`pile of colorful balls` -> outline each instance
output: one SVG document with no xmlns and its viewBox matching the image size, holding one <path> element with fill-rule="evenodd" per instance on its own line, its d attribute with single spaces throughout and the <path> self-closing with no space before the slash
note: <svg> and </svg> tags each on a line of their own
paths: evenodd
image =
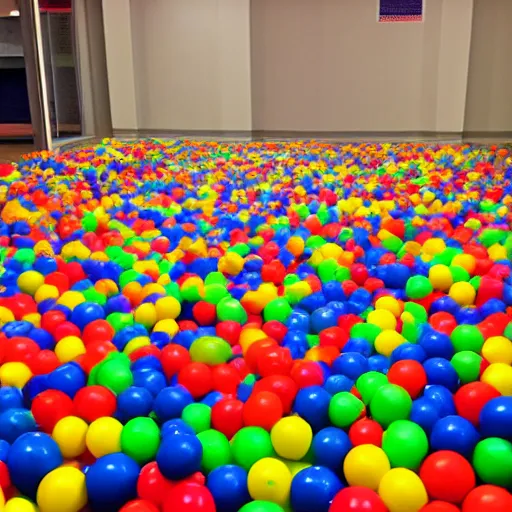
<svg viewBox="0 0 512 512">
<path fill-rule="evenodd" d="M 0 508 L 6 512 L 503 512 L 512 511 L 512 157 L 508 148 L 417 144 L 335 144 L 319 142 L 203 142 L 154 139 L 128 143 L 108 139 L 93 147 L 27 155 L 17 164 L 0 167 Z"/>
</svg>

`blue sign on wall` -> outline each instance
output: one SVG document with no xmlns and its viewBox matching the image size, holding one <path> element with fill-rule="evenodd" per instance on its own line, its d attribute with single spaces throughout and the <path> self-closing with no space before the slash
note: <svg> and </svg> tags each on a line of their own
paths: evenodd
<svg viewBox="0 0 512 512">
<path fill-rule="evenodd" d="M 379 0 L 379 13 L 378 22 L 419 22 L 423 21 L 423 0 Z"/>
</svg>

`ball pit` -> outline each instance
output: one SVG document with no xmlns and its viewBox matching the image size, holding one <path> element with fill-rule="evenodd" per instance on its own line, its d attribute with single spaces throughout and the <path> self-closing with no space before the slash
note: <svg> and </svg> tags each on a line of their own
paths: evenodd
<svg viewBox="0 0 512 512">
<path fill-rule="evenodd" d="M 412 144 L 334 144 L 319 142 L 205 142 L 153 139 L 130 143 L 106 139 L 96 146 L 26 155 L 0 176 L 0 510 L 7 512 L 498 512 L 512 509 L 512 155 L 506 147 Z"/>
</svg>

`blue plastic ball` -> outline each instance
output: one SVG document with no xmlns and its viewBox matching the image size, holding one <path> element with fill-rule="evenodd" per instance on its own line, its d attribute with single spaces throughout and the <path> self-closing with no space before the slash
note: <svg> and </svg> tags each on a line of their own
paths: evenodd
<svg viewBox="0 0 512 512">
<path fill-rule="evenodd" d="M 436 408 L 440 417 L 451 415 L 455 415 L 456 413 L 455 405 L 452 393 L 445 387 L 438 385 L 426 385 L 424 392 L 423 397 L 431 402 Z"/>
<path fill-rule="evenodd" d="M 368 371 L 368 359 L 361 354 L 356 352 L 345 352 L 335 359 L 332 365 L 332 373 L 343 375 L 355 381 L 359 376 Z"/>
<path fill-rule="evenodd" d="M 428 326 L 426 326 L 420 336 L 417 344 L 425 351 L 426 357 L 431 358 L 437 357 L 447 359 L 451 359 L 454 353 L 454 349 L 450 337 L 446 334 L 439 332 Z"/>
<path fill-rule="evenodd" d="M 37 429 L 36 423 L 32 414 L 29 410 L 22 408 L 14 408 L 12 409 L 8 409 L 0 414 L 0 439 L 4 440 L 11 444 L 22 435 L 29 432 L 35 432 Z"/>
<path fill-rule="evenodd" d="M 339 491 L 343 488 L 341 481 L 333 471 L 326 467 L 318 466 L 312 466 L 299 471 L 292 480 L 290 499 L 294 512 L 328 512 L 331 502 Z"/>
<path fill-rule="evenodd" d="M 157 453 L 156 460 L 161 473 L 167 478 L 173 480 L 181 480 L 200 470 L 203 451 L 201 443 L 196 436 L 184 434 L 177 434 L 173 435 L 168 435 L 163 438 Z"/>
<path fill-rule="evenodd" d="M 215 468 L 208 476 L 207 481 L 207 486 L 213 496 L 217 509 L 227 512 L 236 512 L 246 503 L 250 501 L 250 497 L 247 486 L 247 472 L 241 467 L 234 465 L 226 465 Z"/>
<path fill-rule="evenodd" d="M 161 371 L 156 370 L 150 369 L 139 370 L 133 371 L 133 377 L 135 386 L 144 388 L 148 390 L 152 395 L 156 397 L 160 392 L 166 388 L 167 382 L 165 376 Z"/>
<path fill-rule="evenodd" d="M 117 413 L 120 420 L 126 422 L 132 418 L 148 416 L 152 410 L 153 402 L 153 395 L 146 389 L 142 387 L 131 386 L 117 396 Z"/>
<path fill-rule="evenodd" d="M 19 491 L 32 499 L 35 499 L 39 484 L 46 474 L 58 467 L 64 462 L 58 445 L 49 435 L 39 432 L 30 432 L 22 435 L 12 444 L 7 457 L 7 465 L 12 483 Z"/>
<path fill-rule="evenodd" d="M 327 467 L 337 472 L 341 467 L 346 456 L 352 447 L 348 434 L 344 431 L 335 427 L 326 427 L 315 434 L 312 444 L 312 450 L 315 464 Z"/>
<path fill-rule="evenodd" d="M 162 425 L 161 430 L 161 437 L 163 438 L 168 435 L 180 434 L 195 435 L 194 429 L 189 425 L 179 418 L 175 419 L 169 420 Z"/>
<path fill-rule="evenodd" d="M 434 425 L 440 418 L 439 410 L 434 402 L 424 397 L 422 397 L 413 402 L 410 414 L 410 420 L 419 425 L 426 433 L 430 432 Z"/>
<path fill-rule="evenodd" d="M 9 409 L 13 409 L 15 408 L 19 409 L 23 407 L 23 396 L 21 392 L 18 388 L 12 387 L 4 387 L 0 389 L 0 413 L 1 413 Z"/>
<path fill-rule="evenodd" d="M 481 434 L 486 437 L 500 437 L 506 439 L 512 440 L 512 396 L 501 396 L 492 399 L 486 403 L 480 412 L 479 421 Z"/>
<path fill-rule="evenodd" d="M 122 453 L 112 453 L 99 458 L 90 466 L 86 474 L 86 485 L 88 498 L 93 510 L 108 511 L 118 510 L 128 501 L 135 498 L 137 494 L 137 482 L 140 470 L 139 465 L 132 459 L 128 456 Z"/>
<path fill-rule="evenodd" d="M 154 402 L 153 409 L 158 418 L 162 422 L 181 417 L 183 409 L 194 401 L 192 396 L 186 388 L 180 385 L 163 388 L 158 394 Z"/>
<path fill-rule="evenodd" d="M 49 388 L 61 391 L 67 394 L 72 399 L 78 391 L 86 385 L 86 375 L 82 368 L 75 362 L 70 362 L 64 364 L 57 368 L 49 374 L 47 382 Z"/>
<path fill-rule="evenodd" d="M 73 323 L 82 330 L 90 323 L 96 320 L 105 318 L 105 312 L 102 306 L 98 304 L 87 302 L 79 304 L 73 309 L 70 320 Z"/>
<path fill-rule="evenodd" d="M 441 385 L 453 392 L 457 389 L 459 382 L 459 378 L 457 372 L 449 360 L 437 357 L 426 360 L 423 364 L 427 377 L 428 384 L 433 385 Z"/>
<path fill-rule="evenodd" d="M 331 396 L 322 386 L 310 386 L 302 389 L 297 393 L 294 406 L 295 412 L 309 423 L 311 427 L 314 431 L 318 431 L 329 423 L 328 412 Z"/>
<path fill-rule="evenodd" d="M 481 438 L 474 426 L 466 419 L 460 416 L 450 415 L 440 419 L 435 423 L 430 436 L 430 445 L 433 450 L 451 450 L 459 453 L 465 457 L 470 458 L 476 445 Z"/>
</svg>

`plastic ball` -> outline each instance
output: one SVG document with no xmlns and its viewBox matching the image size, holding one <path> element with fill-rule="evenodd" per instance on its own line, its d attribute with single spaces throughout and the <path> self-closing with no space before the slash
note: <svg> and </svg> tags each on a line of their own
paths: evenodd
<svg viewBox="0 0 512 512">
<path fill-rule="evenodd" d="M 499 392 L 494 388 L 488 384 L 478 381 L 461 386 L 454 395 L 454 400 L 457 413 L 469 421 L 475 426 L 478 426 L 480 422 L 481 411 L 487 404 L 500 396 Z M 488 412 L 486 412 L 482 426 L 482 431 L 485 435 L 489 424 L 486 420 Z M 490 412 L 491 407 L 486 410 Z"/>
<path fill-rule="evenodd" d="M 235 465 L 225 465 L 216 468 L 208 475 L 207 486 L 211 493 L 215 502 L 217 509 L 227 512 L 236 512 L 245 504 L 251 500 L 247 488 L 247 483 L 248 473 L 242 468 Z"/>
<path fill-rule="evenodd" d="M 502 363 L 493 363 L 485 370 L 481 377 L 481 381 L 486 383 L 492 386 L 505 396 L 512 396 L 512 366 Z"/>
<path fill-rule="evenodd" d="M 219 466 L 223 466 L 231 463 L 231 448 L 227 437 L 222 433 L 212 429 L 208 429 L 198 434 L 198 438 L 202 446 L 202 457 L 201 468 L 206 475 Z"/>
<path fill-rule="evenodd" d="M 329 512 L 387 512 L 388 510 L 377 493 L 370 489 L 363 487 L 358 487 L 355 486 L 342 489 L 335 497 L 330 506 Z"/>
<path fill-rule="evenodd" d="M 86 448 L 86 436 L 88 429 L 87 423 L 81 418 L 74 416 L 67 416 L 58 421 L 53 430 L 52 437 L 57 444 L 64 458 L 73 459 L 83 454 Z"/>
<path fill-rule="evenodd" d="M 271 433 L 271 439 L 274 449 L 278 455 L 286 459 L 293 460 L 299 460 L 303 458 L 309 450 L 313 438 L 312 429 L 306 421 L 299 417 L 290 416 L 279 420 L 272 428 Z"/>
<path fill-rule="evenodd" d="M 492 485 L 481 485 L 472 490 L 467 496 L 462 505 L 462 512 L 499 512 L 509 510 L 512 506 L 512 494 L 503 488 Z"/>
<path fill-rule="evenodd" d="M 284 512 L 283 508 L 277 504 L 272 502 L 261 500 L 256 500 L 251 502 L 250 502 L 243 506 L 238 512 Z"/>
<path fill-rule="evenodd" d="M 424 485 L 418 476 L 413 472 L 404 468 L 393 468 L 383 476 L 379 484 L 378 493 L 384 503 L 388 508 L 390 512 L 418 512 L 428 501 L 428 497 Z"/>
<path fill-rule="evenodd" d="M 430 437 L 431 447 L 435 450 L 452 450 L 466 457 L 470 457 L 480 437 L 478 432 L 472 424 L 467 420 L 459 416 L 454 416 L 450 415 L 439 419 L 434 425 Z"/>
<path fill-rule="evenodd" d="M 251 395 L 244 405 L 243 410 L 243 416 L 244 424 L 248 426 L 259 426 L 267 430 L 271 430 L 274 425 L 283 417 L 283 408 L 282 403 L 278 396 L 275 393 L 263 391 L 258 393 Z"/>
<path fill-rule="evenodd" d="M 122 453 L 113 453 L 102 457 L 96 460 L 89 468 L 85 476 L 87 493 L 90 505 L 99 509 L 119 510 L 126 502 L 136 497 L 136 489 L 139 472 L 139 466 L 133 459 Z"/>
<path fill-rule="evenodd" d="M 121 508 L 119 512 L 159 512 L 159 508 L 156 505 L 149 501 L 145 500 L 135 499 L 137 500 L 132 500 L 128 502 Z"/>
<path fill-rule="evenodd" d="M 405 420 L 399 420 L 392 423 L 384 433 L 382 447 L 388 458 L 392 467 L 403 467 L 414 471 L 418 469 L 425 456 L 428 454 L 429 446 L 427 436 L 422 428 L 413 422 Z"/>
<path fill-rule="evenodd" d="M 37 492 L 37 503 L 41 512 L 79 512 L 86 505 L 88 500 L 85 477 L 84 473 L 78 469 L 73 467 L 60 467 L 50 472 L 44 477 L 39 485 Z"/>
<path fill-rule="evenodd" d="M 289 497 L 292 478 L 290 471 L 284 463 L 277 459 L 269 458 L 262 458 L 253 464 L 248 473 L 248 488 L 250 496 L 255 500 L 269 501 L 277 504 L 284 505 L 287 501 Z"/>
<path fill-rule="evenodd" d="M 160 431 L 157 425 L 153 419 L 140 417 L 132 419 L 125 424 L 121 432 L 120 440 L 121 450 L 137 462 L 143 464 L 153 459 L 157 453 L 160 443 Z"/>
<path fill-rule="evenodd" d="M 79 390 L 73 398 L 75 415 L 80 417 L 89 423 L 101 417 L 107 417 L 113 415 L 116 409 L 116 398 L 112 391 L 101 386 L 88 386 Z"/>
<path fill-rule="evenodd" d="M 349 392 L 340 392 L 333 396 L 329 405 L 329 417 L 333 425 L 340 427 L 348 427 L 360 417 L 365 408 L 363 402 Z"/>
<path fill-rule="evenodd" d="M 412 399 L 404 388 L 393 384 L 387 384 L 377 389 L 370 403 L 370 410 L 373 418 L 384 427 L 388 426 L 394 421 L 407 418 L 412 408 Z"/>
<path fill-rule="evenodd" d="M 28 432 L 32 432 L 38 430 L 32 414 L 28 410 L 21 408 L 13 408 L 6 410 L 0 414 L 0 439 L 12 443 L 22 435 Z"/>
<path fill-rule="evenodd" d="M 385 452 L 380 448 L 373 445 L 359 445 L 351 449 L 345 458 L 343 465 L 343 472 L 348 483 L 352 486 L 359 486 L 368 488 L 373 490 L 377 490 L 383 476 L 389 472 L 390 468 L 390 462 Z"/>
<path fill-rule="evenodd" d="M 216 506 L 213 497 L 208 488 L 194 483 L 187 483 L 185 482 L 173 487 L 164 501 L 163 508 L 163 512 L 173 512 L 179 510 L 185 512 L 216 512 Z"/>
<path fill-rule="evenodd" d="M 433 499 L 445 501 L 456 504 L 462 503 L 467 494 L 475 487 L 475 474 L 471 465 L 464 457 L 453 451 L 437 451 L 427 457 L 420 468 L 419 475 L 424 484 L 429 496 Z"/>
<path fill-rule="evenodd" d="M 290 501 L 294 511 L 301 512 L 308 512 L 315 509 L 319 512 L 328 512 L 332 501 L 336 495 L 342 488 L 342 484 L 336 474 L 331 470 L 325 467 L 319 466 L 312 466 L 299 471 L 294 477 L 291 486 L 291 490 Z"/>
<path fill-rule="evenodd" d="M 37 432 L 30 432 L 24 434 L 14 441 L 10 449 L 7 460 L 7 465 L 12 483 L 24 494 L 33 499 L 35 499 L 38 487 L 42 479 L 51 471 L 61 465 L 63 461 L 61 453 L 57 444 L 51 437 L 46 434 Z"/>
<path fill-rule="evenodd" d="M 28 499 L 21 497 L 13 497 L 6 502 L 3 511 L 6 512 L 39 512 L 36 504 Z"/>
<path fill-rule="evenodd" d="M 103 417 L 95 420 L 90 424 L 85 437 L 85 443 L 88 450 L 94 457 L 99 458 L 105 455 L 121 451 L 121 433 L 123 429 L 123 425 L 119 421 L 114 418 L 107 417 Z"/>
<path fill-rule="evenodd" d="M 203 449 L 201 443 L 197 437 L 190 435 L 180 434 L 166 436 L 162 439 L 156 455 L 156 460 L 161 473 L 167 478 L 173 480 L 179 480 L 187 477 L 200 469 L 203 453 Z"/>
<path fill-rule="evenodd" d="M 479 442 L 476 446 L 473 455 L 473 465 L 478 476 L 484 483 L 506 487 L 512 486 L 512 443 L 504 439 L 494 437 L 485 439 Z"/>
<path fill-rule="evenodd" d="M 315 434 L 312 444 L 312 451 L 315 464 L 321 466 L 327 467 L 335 471 L 341 467 L 346 456 L 352 447 L 351 441 L 346 433 L 341 429 L 334 427 L 326 427 Z"/>
</svg>

